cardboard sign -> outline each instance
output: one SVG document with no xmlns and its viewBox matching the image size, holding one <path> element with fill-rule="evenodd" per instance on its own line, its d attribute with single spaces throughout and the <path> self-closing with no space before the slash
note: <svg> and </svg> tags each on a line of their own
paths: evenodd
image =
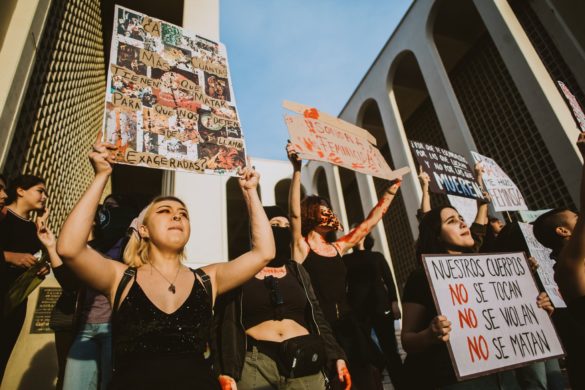
<svg viewBox="0 0 585 390">
<path fill-rule="evenodd" d="M 473 174 L 465 158 L 458 154 L 435 146 L 414 141 L 410 141 L 411 150 L 417 161 L 422 168 L 430 177 L 430 190 L 433 192 L 453 195 L 476 199 L 483 199 L 482 190 L 476 182 Z"/>
<path fill-rule="evenodd" d="M 477 215 L 478 208 L 477 205 L 477 201 L 473 199 L 456 196 L 451 195 L 447 195 L 450 203 L 459 213 L 463 218 L 466 224 L 469 226 L 474 222 Z"/>
<path fill-rule="evenodd" d="M 390 180 L 397 179 L 411 170 L 407 167 L 392 171 L 380 152 L 374 145 L 375 141 L 374 137 L 365 130 L 321 112 L 314 108 L 310 108 L 296 103 L 285 102 L 284 107 L 294 111 L 303 112 L 303 115 L 285 115 L 285 122 L 288 128 L 291 141 L 299 156 L 303 159 L 327 162 L 358 172 Z"/>
<path fill-rule="evenodd" d="M 558 357 L 565 354 L 549 316 L 544 310 L 537 307 L 536 302 L 539 292 L 523 252 L 514 253 L 479 255 L 423 255 L 423 262 L 437 308 L 437 312 L 447 317 L 452 323 L 452 329 L 448 343 L 448 347 L 456 374 L 459 380 L 475 377 L 536 361 Z"/>
<path fill-rule="evenodd" d="M 543 209 L 541 210 L 522 210 L 518 212 L 521 221 L 527 223 L 531 223 L 535 221 L 539 216 L 553 209 Z"/>
<path fill-rule="evenodd" d="M 555 263 L 553 259 L 550 258 L 551 250 L 543 246 L 535 237 L 533 231 L 533 225 L 525 223 L 519 223 L 519 226 L 523 235 L 529 251 L 530 256 L 534 257 L 537 261 L 539 265 L 537 272 L 539 278 L 542 284 L 549 296 L 554 306 L 558 308 L 568 307 L 563 299 L 557 284 L 554 278 L 554 271 L 553 267 Z"/>
<path fill-rule="evenodd" d="M 585 114 L 576 98 L 569 89 L 560 79 L 557 83 L 562 92 L 565 99 L 568 103 L 572 114 L 579 128 L 582 132 L 585 131 Z"/>
<path fill-rule="evenodd" d="M 483 181 L 486 189 L 492 198 L 492 204 L 494 207 L 495 211 L 506 211 L 527 210 L 528 208 L 520 191 L 516 185 L 494 160 L 490 158 L 473 151 L 471 151 L 473 157 L 476 163 L 481 162 L 484 168 Z"/>
<path fill-rule="evenodd" d="M 118 146 L 116 158 L 117 163 L 163 169 L 227 175 L 235 175 L 238 168 L 246 164 L 246 153 L 243 135 L 232 88 L 225 47 L 220 43 L 209 40 L 177 26 L 116 5 L 108 76 L 104 119 L 105 141 Z"/>
</svg>

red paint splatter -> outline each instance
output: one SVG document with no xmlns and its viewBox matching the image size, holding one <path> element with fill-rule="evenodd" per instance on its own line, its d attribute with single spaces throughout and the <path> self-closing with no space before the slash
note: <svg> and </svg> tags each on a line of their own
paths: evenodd
<svg viewBox="0 0 585 390">
<path fill-rule="evenodd" d="M 317 150 L 317 153 L 320 158 L 323 158 L 324 156 L 324 152 L 321 150 Z"/>
<path fill-rule="evenodd" d="M 303 138 L 303 140 L 307 149 L 310 151 L 313 151 L 313 147 L 314 143 L 308 138 Z"/>
<path fill-rule="evenodd" d="M 302 146 L 300 144 L 296 143 L 294 144 L 295 148 L 295 151 L 298 152 L 302 152 L 303 150 Z"/>
<path fill-rule="evenodd" d="M 365 168 L 364 165 L 357 163 L 352 163 L 352 168 L 355 169 L 361 169 Z"/>
<path fill-rule="evenodd" d="M 317 109 L 315 108 L 309 108 L 311 109 L 306 109 L 304 112 L 304 117 L 306 118 L 319 119 L 319 113 Z"/>
</svg>

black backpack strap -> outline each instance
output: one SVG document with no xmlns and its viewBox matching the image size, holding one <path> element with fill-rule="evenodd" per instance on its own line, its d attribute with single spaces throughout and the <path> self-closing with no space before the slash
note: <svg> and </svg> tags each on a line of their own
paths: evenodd
<svg viewBox="0 0 585 390">
<path fill-rule="evenodd" d="M 212 287 L 210 277 L 200 268 L 198 268 L 193 270 L 201 279 L 204 288 L 209 298 L 210 305 L 213 309 L 212 294 Z"/>
<path fill-rule="evenodd" d="M 116 291 L 114 301 L 112 308 L 112 313 L 114 314 L 117 312 L 120 302 L 121 295 L 128 284 L 130 280 L 136 276 L 136 267 L 128 267 L 125 271 L 121 279 Z"/>
</svg>

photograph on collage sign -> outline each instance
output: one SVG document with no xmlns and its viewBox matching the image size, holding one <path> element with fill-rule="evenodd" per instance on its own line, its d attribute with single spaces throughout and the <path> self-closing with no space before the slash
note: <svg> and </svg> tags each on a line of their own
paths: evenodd
<svg viewBox="0 0 585 390">
<path fill-rule="evenodd" d="M 107 87 L 104 123 L 105 141 L 118 146 L 116 159 L 118 163 L 163 169 L 226 175 L 234 175 L 239 167 L 245 166 L 246 156 L 245 145 L 230 78 L 225 47 L 220 43 L 203 38 L 182 28 L 116 5 Z"/>
</svg>

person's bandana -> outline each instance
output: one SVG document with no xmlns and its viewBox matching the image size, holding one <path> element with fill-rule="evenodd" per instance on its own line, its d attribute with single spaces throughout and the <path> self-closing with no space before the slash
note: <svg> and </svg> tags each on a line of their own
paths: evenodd
<svg viewBox="0 0 585 390">
<path fill-rule="evenodd" d="M 342 231 L 343 227 L 334 212 L 329 208 L 325 206 L 320 206 L 320 221 L 318 225 L 319 226 L 332 228 L 334 230 L 338 230 Z"/>
</svg>

